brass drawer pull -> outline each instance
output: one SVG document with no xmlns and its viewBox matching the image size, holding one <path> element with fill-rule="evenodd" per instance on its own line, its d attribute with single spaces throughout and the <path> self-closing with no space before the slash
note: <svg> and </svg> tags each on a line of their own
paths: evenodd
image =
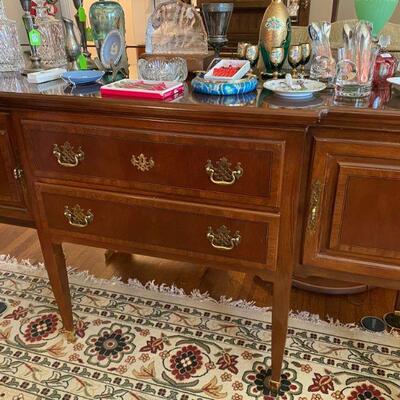
<svg viewBox="0 0 400 400">
<path fill-rule="evenodd" d="M 132 155 L 131 161 L 132 165 L 136 167 L 139 171 L 144 172 L 148 171 L 154 167 L 155 163 L 152 157 L 148 158 L 142 153 L 138 156 Z"/>
<path fill-rule="evenodd" d="M 320 209 L 320 205 L 321 197 L 323 186 L 321 182 L 318 180 L 312 184 L 311 190 L 311 194 L 309 212 L 307 229 L 310 233 L 314 233 L 316 230 L 317 222 Z"/>
<path fill-rule="evenodd" d="M 94 215 L 90 209 L 85 213 L 83 209 L 77 204 L 71 209 L 67 206 L 65 206 L 64 215 L 67 218 L 70 225 L 76 227 L 80 228 L 84 228 L 88 226 L 89 224 L 93 222 L 94 216 Z"/>
<path fill-rule="evenodd" d="M 213 248 L 220 250 L 230 251 L 234 249 L 234 247 L 239 245 L 241 241 L 241 236 L 239 231 L 236 231 L 234 236 L 231 236 L 231 232 L 227 227 L 223 225 L 214 233 L 213 228 L 208 226 L 207 238 L 210 242 Z"/>
<path fill-rule="evenodd" d="M 205 165 L 206 172 L 210 177 L 211 182 L 218 185 L 233 185 L 243 174 L 243 168 L 241 167 L 241 163 L 237 163 L 236 169 L 232 170 L 231 167 L 232 164 L 229 162 L 227 158 L 223 157 L 218 162 L 217 160 L 215 168 L 211 160 L 208 160 L 206 166 Z"/>
<path fill-rule="evenodd" d="M 56 144 L 54 144 L 53 153 L 57 160 L 58 164 L 64 167 L 77 167 L 80 162 L 84 160 L 85 155 L 80 146 L 77 152 L 74 151 L 74 149 L 69 142 L 65 142 L 63 145 L 59 146 Z"/>
</svg>

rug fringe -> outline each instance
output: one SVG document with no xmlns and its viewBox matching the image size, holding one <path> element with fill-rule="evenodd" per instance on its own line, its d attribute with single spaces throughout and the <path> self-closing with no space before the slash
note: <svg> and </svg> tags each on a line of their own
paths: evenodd
<svg viewBox="0 0 400 400">
<path fill-rule="evenodd" d="M 128 282 L 123 282 L 121 277 L 114 276 L 110 279 L 98 278 L 87 271 L 80 271 L 79 269 L 69 266 L 68 268 L 68 275 L 78 284 L 85 282 L 99 286 L 105 289 L 111 285 L 125 289 L 129 287 L 146 291 L 159 293 L 164 295 L 182 298 L 198 302 L 227 306 L 235 309 L 246 310 L 263 313 L 271 312 L 272 307 L 260 307 L 256 305 L 254 301 L 240 300 L 236 300 L 222 296 L 218 300 L 214 298 L 207 292 L 203 293 L 196 289 L 192 290 L 190 293 L 186 293 L 184 289 L 178 287 L 174 284 L 170 286 L 164 283 L 158 284 L 153 280 L 144 284 L 136 279 L 129 279 Z M 319 315 L 304 311 L 295 311 L 291 310 L 289 316 L 291 319 L 314 324 L 323 327 L 330 328 L 334 327 L 361 333 L 372 336 L 376 335 L 399 338 L 400 334 L 396 332 L 391 332 L 375 333 L 367 331 L 354 323 L 346 324 L 327 316 L 325 321 Z M 0 264 L 7 265 L 11 265 L 14 272 L 26 273 L 34 271 L 42 277 L 47 279 L 47 273 L 43 262 L 32 263 L 29 259 L 23 259 L 20 261 L 16 258 L 9 255 L 0 255 Z"/>
</svg>

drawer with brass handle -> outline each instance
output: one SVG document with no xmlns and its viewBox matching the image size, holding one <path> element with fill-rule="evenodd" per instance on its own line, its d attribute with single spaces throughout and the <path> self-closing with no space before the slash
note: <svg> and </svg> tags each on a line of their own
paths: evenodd
<svg viewBox="0 0 400 400">
<path fill-rule="evenodd" d="M 82 160 L 83 162 L 85 154 L 80 147 L 75 151 L 73 147 L 69 142 L 65 142 L 63 145 L 53 144 L 53 154 L 57 161 L 57 163 L 63 167 L 77 167 Z"/>
<path fill-rule="evenodd" d="M 177 135 L 125 129 L 121 130 L 102 127 L 48 122 L 23 121 L 23 132 L 29 144 L 27 151 L 36 176 L 54 179 L 109 185 L 113 187 L 137 189 L 141 191 L 178 195 L 189 200 L 216 201 L 225 205 L 255 205 L 268 208 L 278 209 L 280 205 L 281 185 L 283 170 L 285 145 L 284 141 L 247 140 L 231 138 L 192 137 L 189 133 Z"/>
<path fill-rule="evenodd" d="M 275 269 L 279 224 L 279 215 L 258 212 L 246 212 L 233 209 L 225 209 L 222 216 L 220 208 L 201 204 L 178 202 L 147 197 L 108 193 L 93 190 L 72 188 L 55 185 L 36 183 L 37 195 L 42 216 L 53 234 L 59 234 L 65 238 L 69 236 L 102 243 L 104 247 L 117 248 L 112 244 L 125 245 L 129 251 L 158 256 L 182 256 L 189 257 L 198 262 L 218 260 L 221 264 L 238 265 L 248 269 Z"/>
</svg>

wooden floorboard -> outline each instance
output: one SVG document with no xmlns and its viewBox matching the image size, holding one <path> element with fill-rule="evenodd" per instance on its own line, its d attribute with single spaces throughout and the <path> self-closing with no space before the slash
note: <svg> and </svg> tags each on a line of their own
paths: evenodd
<svg viewBox="0 0 400 400">
<path fill-rule="evenodd" d="M 92 274 L 101 278 L 110 278 L 114 276 L 119 276 L 126 282 L 129 278 L 136 278 L 144 283 L 153 279 L 157 283 L 175 284 L 188 292 L 194 289 L 209 293 L 213 297 L 218 298 L 223 295 L 230 298 L 253 300 L 258 306 L 269 306 L 271 302 L 271 288 L 266 284 L 256 277 L 234 272 L 226 272 L 219 270 L 190 264 L 134 255 L 116 254 L 106 263 L 104 250 L 83 246 L 65 244 L 64 249 L 68 264 L 82 270 L 87 270 Z M 352 322 L 358 322 L 362 316 L 367 315 L 383 316 L 386 312 L 393 311 L 396 293 L 392 290 L 374 289 L 366 293 L 348 296 L 334 296 L 312 293 L 293 288 L 291 298 L 291 306 L 293 310 L 307 311 L 325 318 L 329 316 L 345 323 Z M 29 259 L 34 263 L 43 260 L 36 232 L 36 230 L 0 224 L 0 253 L 11 255 L 19 259 Z"/>
</svg>

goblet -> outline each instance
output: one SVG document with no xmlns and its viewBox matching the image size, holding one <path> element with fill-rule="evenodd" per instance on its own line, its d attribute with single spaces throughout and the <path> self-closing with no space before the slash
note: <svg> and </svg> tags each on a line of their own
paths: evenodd
<svg viewBox="0 0 400 400">
<path fill-rule="evenodd" d="M 259 49 L 258 45 L 248 45 L 246 48 L 245 57 L 250 63 L 252 69 L 256 66 L 259 56 Z"/>
<path fill-rule="evenodd" d="M 302 44 L 301 45 L 301 52 L 302 56 L 301 67 L 301 73 L 304 77 L 305 75 L 305 67 L 310 60 L 311 58 L 311 45 L 308 43 L 304 43 Z"/>
<path fill-rule="evenodd" d="M 270 53 L 270 61 L 273 67 L 273 76 L 272 74 L 273 79 L 277 79 L 279 78 L 279 74 L 284 62 L 285 58 L 285 51 L 283 47 L 273 47 Z"/>
<path fill-rule="evenodd" d="M 237 53 L 238 58 L 241 59 L 245 59 L 246 55 L 246 51 L 247 47 L 251 45 L 251 43 L 243 42 L 238 42 Z"/>
<path fill-rule="evenodd" d="M 300 45 L 293 45 L 289 47 L 288 60 L 289 63 L 292 68 L 292 77 L 296 79 L 298 75 L 297 67 L 301 64 L 302 60 L 302 56 L 301 47 Z"/>
</svg>

